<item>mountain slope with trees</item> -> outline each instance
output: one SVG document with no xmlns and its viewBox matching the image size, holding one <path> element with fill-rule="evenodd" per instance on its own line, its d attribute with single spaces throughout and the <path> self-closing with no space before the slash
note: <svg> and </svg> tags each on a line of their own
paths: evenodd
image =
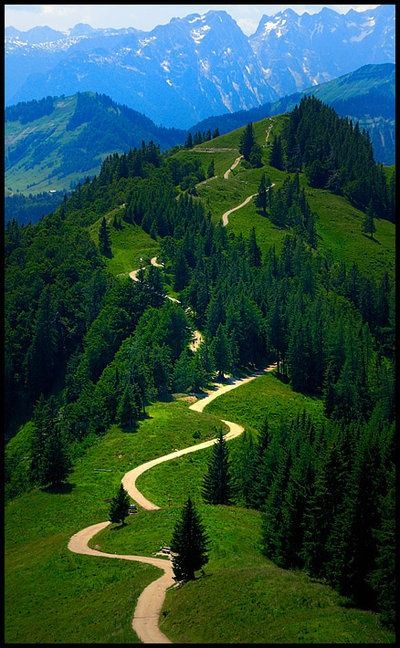
<svg viewBox="0 0 400 648">
<path fill-rule="evenodd" d="M 87 177 L 98 173 L 103 159 L 112 152 L 123 152 L 141 145 L 142 141 L 152 141 L 164 150 L 183 143 L 186 135 L 185 131 L 157 126 L 146 116 L 126 106 L 117 104 L 105 95 L 87 92 L 71 96 L 51 97 L 38 101 L 24 102 L 5 108 L 5 150 L 6 186 L 9 192 L 35 193 L 52 190 L 69 190 Z"/>
<path fill-rule="evenodd" d="M 243 478 L 240 500 L 255 509 L 265 507 L 263 550 L 272 559 L 286 567 L 302 568 L 315 576 L 315 566 L 350 603 L 381 612 L 389 626 L 392 621 L 392 553 L 384 549 L 382 537 L 392 538 L 392 438 L 394 414 L 394 280 L 392 272 L 368 273 L 337 255 L 327 253 L 318 236 L 318 213 L 314 213 L 309 191 L 328 200 L 339 196 L 346 206 L 351 198 L 364 216 L 372 203 L 377 224 L 388 217 L 388 184 L 380 166 L 375 164 L 368 137 L 314 98 L 306 98 L 295 111 L 278 121 L 278 128 L 267 131 L 265 121 L 178 153 L 162 154 L 154 142 L 105 159 L 96 178 L 81 183 L 56 211 L 36 225 L 20 226 L 13 220 L 6 227 L 6 371 L 7 433 L 13 450 L 6 465 L 9 507 L 17 516 L 24 499 L 34 495 L 38 502 L 54 495 L 54 503 L 68 491 L 69 457 L 77 470 L 84 451 L 95 453 L 115 425 L 128 437 L 138 435 L 154 402 L 171 400 L 177 383 L 183 392 L 205 388 L 214 376 L 250 371 L 277 360 L 277 378 L 292 391 L 319 402 L 327 420 L 325 426 L 300 416 L 275 428 L 270 439 L 268 426 L 260 430 L 260 463 L 249 445 L 237 465 L 263 487 L 255 492 Z M 143 231 L 159 248 L 158 258 L 163 267 L 146 266 L 133 281 L 110 266 L 115 250 L 115 233 L 124 230 Z M 241 200 L 252 191 L 262 191 L 262 176 L 269 187 L 267 204 L 259 206 L 254 229 L 245 237 L 221 225 L 220 182 L 225 189 L 225 200 Z M 346 471 L 350 451 L 358 449 L 339 496 L 340 508 L 328 528 L 313 501 L 324 494 L 324 481 L 329 478 L 330 458 L 336 447 L 342 447 L 340 469 Z M 224 169 L 217 155 L 230 155 L 230 166 L 246 139 L 262 151 L 257 164 L 245 159 L 228 175 L 201 185 L 212 154 L 217 175 Z M 271 245 L 261 251 L 257 225 L 266 221 L 281 241 L 279 249 Z M 326 529 L 329 544 L 315 548 L 304 532 L 307 517 L 317 529 Z M 353 237 L 370 257 L 375 241 L 361 232 L 362 218 Z M 283 169 L 269 165 L 273 140 L 280 136 L 281 154 L 273 158 Z M 204 341 L 195 352 L 188 348 L 194 329 L 201 330 Z M 340 156 L 342 161 L 338 185 L 325 187 Z M 57 461 L 64 466 L 62 484 L 48 480 Z M 343 136 L 328 142 L 320 135 L 334 126 Z M 369 549 L 367 562 L 356 545 L 362 527 L 365 532 L 361 547 Z M 367 510 L 360 503 L 360 494 L 367 488 L 372 505 Z M 294 541 L 287 545 L 280 534 L 281 521 Z M 19 444 L 17 426 L 32 419 Z M 369 194 L 359 200 L 358 183 L 367 183 Z M 173 286 L 178 302 L 164 297 L 167 286 Z M 323 189 L 314 165 L 325 169 Z M 324 550 L 328 558 L 320 563 L 313 558 Z M 358 178 L 352 177 L 352 160 L 357 163 Z M 22 457 L 17 450 L 28 442 L 28 451 Z M 142 445 L 150 453 L 152 435 Z M 299 480 L 305 480 L 301 493 L 294 487 Z M 125 454 L 114 445 L 113 458 Z M 177 442 L 182 425 L 178 415 Z"/>
<path fill-rule="evenodd" d="M 233 113 L 210 117 L 192 126 L 189 130 L 192 132 L 218 128 L 221 134 L 226 133 L 242 126 L 251 121 L 258 121 L 263 118 L 291 111 L 301 101 L 302 97 L 312 95 L 329 105 L 341 116 L 350 118 L 358 122 L 361 129 L 366 129 L 369 133 L 373 147 L 375 159 L 379 162 L 390 165 L 394 163 L 395 155 L 395 65 L 391 63 L 365 65 L 354 71 L 327 82 L 316 85 L 299 92 L 283 97 L 276 101 L 248 110 L 244 110 Z"/>
</svg>

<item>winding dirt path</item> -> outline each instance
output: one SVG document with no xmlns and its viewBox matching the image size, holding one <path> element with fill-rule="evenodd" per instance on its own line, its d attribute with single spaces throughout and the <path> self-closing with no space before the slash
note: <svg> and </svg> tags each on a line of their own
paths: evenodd
<svg viewBox="0 0 400 648">
<path fill-rule="evenodd" d="M 228 225 L 229 221 L 228 219 L 229 215 L 245 206 L 247 204 L 258 194 L 256 193 L 249 196 L 239 205 L 225 212 L 222 216 L 222 224 L 224 227 Z"/>
<path fill-rule="evenodd" d="M 149 564 L 162 570 L 164 574 L 149 584 L 142 592 L 137 603 L 132 621 L 132 628 L 143 643 L 172 643 L 159 629 L 159 618 L 167 589 L 175 585 L 171 561 L 160 558 L 132 555 L 109 554 L 89 547 L 88 543 L 99 532 L 109 526 L 110 522 L 106 521 L 92 525 L 80 531 L 72 536 L 67 547 L 74 553 L 92 556 L 133 561 Z M 126 473 L 122 479 L 124 487 L 132 498 L 146 510 L 158 510 L 158 506 L 146 499 L 136 487 L 136 479 L 144 472 L 156 465 L 208 447 L 215 443 L 215 438 L 205 442 L 179 450 L 147 462 Z M 206 397 L 199 399 L 188 408 L 200 413 L 214 399 L 227 392 L 251 381 L 266 372 L 272 371 L 276 366 L 275 362 L 264 370 L 242 379 L 231 379 L 227 384 L 219 385 L 217 389 L 208 393 Z M 245 430 L 240 424 L 222 420 L 229 428 L 229 432 L 225 436 L 226 440 L 233 439 Z"/>
<path fill-rule="evenodd" d="M 236 211 L 240 209 L 250 202 L 252 198 L 253 198 L 258 194 L 256 193 L 249 196 L 239 205 L 225 212 L 222 216 L 222 224 L 224 227 L 228 225 L 229 221 L 228 219 L 229 215 Z M 268 188 L 269 191 L 274 185 L 275 187 L 275 183 L 272 183 Z"/>
<path fill-rule="evenodd" d="M 243 158 L 243 155 L 240 155 L 240 156 L 236 158 L 232 165 L 230 167 L 224 174 L 224 178 L 225 180 L 229 179 L 229 174 L 230 176 L 231 171 L 235 169 Z"/>
</svg>

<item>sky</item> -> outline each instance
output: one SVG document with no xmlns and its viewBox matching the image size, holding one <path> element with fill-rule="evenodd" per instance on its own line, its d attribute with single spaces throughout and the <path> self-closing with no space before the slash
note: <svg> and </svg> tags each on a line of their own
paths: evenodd
<svg viewBox="0 0 400 648">
<path fill-rule="evenodd" d="M 202 5 L 198 4 L 176 5 L 151 5 L 147 4 L 117 5 L 102 4 L 88 5 L 29 5 L 7 4 L 5 8 L 5 26 L 11 25 L 20 30 L 24 31 L 36 26 L 46 25 L 56 30 L 67 31 L 75 25 L 82 22 L 98 28 L 113 27 L 113 28 L 134 27 L 145 31 L 149 31 L 159 24 L 166 24 L 174 17 L 183 17 L 193 13 L 204 13 L 210 10 L 224 10 L 234 18 L 245 34 L 249 35 L 255 32 L 262 15 L 272 15 L 280 11 L 290 8 L 300 14 L 305 12 L 316 13 L 324 7 L 330 8 L 340 13 L 346 13 L 351 9 L 362 11 L 374 8 L 380 5 L 275 5 L 269 4 L 247 5 Z"/>
</svg>

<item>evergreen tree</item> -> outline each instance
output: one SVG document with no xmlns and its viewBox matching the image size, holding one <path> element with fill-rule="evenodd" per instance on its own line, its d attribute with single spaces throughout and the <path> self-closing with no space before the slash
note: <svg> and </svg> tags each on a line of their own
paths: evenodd
<svg viewBox="0 0 400 648">
<path fill-rule="evenodd" d="M 113 498 L 110 504 L 109 513 L 109 520 L 113 523 L 119 523 L 123 525 L 126 517 L 128 516 L 129 510 L 130 501 L 129 496 L 127 492 L 121 483 L 118 490 L 116 494 Z"/>
<path fill-rule="evenodd" d="M 254 143 L 249 157 L 249 162 L 253 167 L 257 168 L 262 166 L 262 151 L 261 147 L 258 143 Z"/>
<path fill-rule="evenodd" d="M 211 350 L 215 365 L 219 379 L 223 378 L 224 374 L 231 371 L 232 367 L 232 360 L 230 347 L 226 333 L 225 327 L 221 323 L 218 327 L 216 335 L 211 344 Z"/>
<path fill-rule="evenodd" d="M 139 416 L 139 410 L 132 385 L 127 383 L 123 391 L 117 409 L 117 418 L 118 422 L 123 429 L 131 429 L 134 427 Z"/>
<path fill-rule="evenodd" d="M 102 255 L 110 258 L 112 255 L 110 240 L 106 220 L 103 215 L 99 232 L 99 248 Z"/>
<path fill-rule="evenodd" d="M 212 159 L 208 167 L 207 172 L 207 178 L 210 178 L 215 176 L 215 168 L 214 159 Z"/>
<path fill-rule="evenodd" d="M 261 252 L 260 248 L 257 243 L 255 231 L 255 227 L 253 225 L 250 235 L 248 245 L 248 249 L 250 265 L 254 267 L 261 267 Z"/>
<path fill-rule="evenodd" d="M 218 439 L 214 444 L 211 458 L 208 466 L 208 470 L 204 478 L 202 491 L 204 500 L 210 504 L 218 504 L 229 505 L 231 502 L 231 488 L 230 481 L 231 481 L 227 446 L 221 429 L 218 435 Z"/>
<path fill-rule="evenodd" d="M 185 255 L 181 247 L 177 252 L 175 264 L 174 269 L 174 287 L 176 291 L 181 291 L 186 285 L 188 281 L 189 277 L 189 270 Z"/>
<path fill-rule="evenodd" d="M 282 142 L 280 136 L 274 136 L 272 143 L 269 164 L 277 169 L 284 170 L 283 156 L 282 147 Z"/>
<path fill-rule="evenodd" d="M 37 396 L 41 393 L 45 394 L 49 393 L 55 380 L 56 374 L 59 333 L 55 304 L 54 293 L 51 285 L 44 287 L 40 295 L 33 332 L 32 341 L 26 355 L 26 359 L 29 389 L 33 397 Z"/>
<path fill-rule="evenodd" d="M 189 131 L 187 138 L 185 142 L 185 148 L 192 148 L 193 146 L 193 138 L 191 133 Z"/>
<path fill-rule="evenodd" d="M 374 530 L 378 544 L 377 556 L 374 569 L 369 576 L 369 581 L 375 591 L 382 622 L 390 627 L 394 627 L 395 623 L 395 618 L 396 602 L 395 598 L 396 586 L 396 567 L 395 563 L 396 551 L 395 480 L 395 474 L 394 465 L 392 465 L 388 477 L 388 490 L 380 505 L 381 517 L 381 523 L 379 529 Z"/>
<path fill-rule="evenodd" d="M 363 233 L 368 234 L 372 240 L 374 234 L 376 230 L 376 227 L 374 223 L 374 214 L 372 208 L 372 204 L 370 203 L 367 209 L 362 225 L 362 229 Z"/>
<path fill-rule="evenodd" d="M 189 496 L 183 508 L 181 517 L 175 525 L 171 542 L 172 560 L 172 565 L 175 577 L 179 581 L 187 581 L 195 579 L 195 572 L 203 567 L 208 561 L 207 548 L 208 550 L 209 540 L 205 531 L 204 526 L 192 500 Z"/>
<path fill-rule="evenodd" d="M 72 468 L 67 448 L 65 437 L 62 433 L 57 423 L 51 433 L 46 440 L 43 458 L 43 468 L 42 483 L 48 484 L 53 488 L 60 488 L 67 478 L 70 473 Z"/>
<path fill-rule="evenodd" d="M 193 380 L 192 371 L 192 354 L 189 349 L 185 348 L 180 355 L 175 364 L 172 379 L 172 386 L 174 391 L 179 393 L 186 392 L 192 385 Z"/>
<path fill-rule="evenodd" d="M 264 215 L 266 214 L 267 207 L 269 204 L 269 194 L 271 182 L 264 172 L 261 177 L 260 184 L 259 183 L 258 193 L 255 200 L 257 207 L 263 211 Z"/>
<path fill-rule="evenodd" d="M 213 139 L 217 137 L 219 137 L 220 133 L 218 128 L 217 128 L 213 131 L 212 138 Z"/>
<path fill-rule="evenodd" d="M 250 161 L 250 156 L 252 152 L 255 142 L 253 127 L 251 121 L 245 128 L 240 138 L 239 151 L 243 156 L 245 160 Z"/>
</svg>

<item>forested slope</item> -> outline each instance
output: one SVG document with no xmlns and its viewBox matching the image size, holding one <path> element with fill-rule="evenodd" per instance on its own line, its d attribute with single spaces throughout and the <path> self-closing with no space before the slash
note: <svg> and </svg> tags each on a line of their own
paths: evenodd
<svg viewBox="0 0 400 648">
<path fill-rule="evenodd" d="M 170 399 L 175 392 L 197 392 L 215 376 L 261 368 L 271 361 L 278 361 L 277 382 L 318 402 L 326 423 L 295 411 L 288 421 L 250 422 L 258 434 L 255 446 L 245 438 L 238 501 L 263 512 L 263 552 L 282 567 L 298 568 L 335 586 L 354 605 L 380 610 L 386 623 L 393 622 L 394 336 L 394 285 L 392 272 L 365 273 L 333 246 L 329 255 L 320 222 L 325 217 L 317 202 L 341 199 L 341 205 L 357 204 L 354 258 L 381 253 L 370 235 L 362 235 L 360 213 L 393 229 L 390 196 L 381 168 L 373 162 L 367 138 L 347 123 L 340 123 L 344 135 L 340 144 L 359 142 L 357 177 L 352 177 L 351 145 L 336 176 L 338 158 L 334 147 L 328 152 L 320 132 L 334 124 L 335 116 L 310 99 L 295 112 L 279 120 L 267 143 L 265 122 L 168 156 L 151 143 L 126 154 L 108 156 L 96 177 L 81 184 L 56 212 L 35 225 L 21 227 L 13 220 L 6 229 L 6 392 L 8 436 L 32 416 L 28 453 L 19 459 L 15 444 L 6 461 L 7 494 L 12 498 L 31 488 L 51 489 L 56 470 L 68 476 L 67 456 L 73 461 L 116 424 L 125 431 L 140 429 L 153 402 Z M 255 227 L 245 237 L 230 226 L 241 212 L 233 214 L 226 228 L 219 221 L 224 211 L 255 193 Z M 134 283 L 125 275 L 130 263 L 148 257 L 156 249 L 163 268 L 147 267 Z M 194 328 L 203 332 L 204 342 L 195 353 L 187 348 Z M 327 491 L 333 495 L 322 520 L 319 503 Z M 263 250 L 258 243 L 258 222 L 267 224 L 272 237 L 264 229 Z M 227 177 L 212 179 L 215 172 L 222 177 L 240 154 L 243 158 Z M 302 140 L 310 115 L 316 129 Z M 164 298 L 166 289 L 178 295 L 179 303 Z M 343 476 L 339 484 L 331 482 L 336 473 Z M 388 236 L 386 254 L 393 250 Z M 136 231 L 142 239 L 135 248 Z M 251 485 L 242 477 L 252 474 Z M 215 155 L 214 171 L 209 165 Z"/>
</svg>

